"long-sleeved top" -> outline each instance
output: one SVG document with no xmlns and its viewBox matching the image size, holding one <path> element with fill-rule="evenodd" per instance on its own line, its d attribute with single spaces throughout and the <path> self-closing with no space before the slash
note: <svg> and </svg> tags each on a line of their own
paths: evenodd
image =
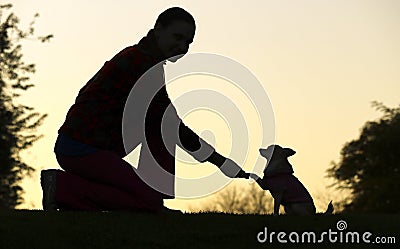
<svg viewBox="0 0 400 249">
<path fill-rule="evenodd" d="M 68 111 L 65 121 L 59 130 L 60 133 L 75 141 L 95 148 L 114 151 L 123 157 L 128 153 L 123 136 L 123 122 L 124 110 L 132 89 L 141 77 L 151 68 L 157 65 L 160 75 L 155 78 L 155 82 L 148 82 L 156 85 L 158 90 L 144 110 L 138 110 L 145 112 L 145 116 L 137 116 L 136 127 L 131 127 L 134 135 L 146 130 L 146 135 L 152 133 L 151 129 L 159 129 L 163 117 L 167 109 L 173 109 L 171 113 L 176 116 L 176 121 L 173 125 L 177 126 L 179 137 L 177 144 L 199 161 L 204 161 L 214 152 L 213 148 L 183 123 L 178 116 L 168 96 L 163 76 L 164 71 L 160 66 L 165 59 L 155 43 L 154 35 L 151 30 L 146 37 L 142 38 L 138 44 L 125 48 L 104 64 L 100 70 L 94 75 L 80 91 L 74 103 Z M 202 148 L 201 152 L 197 151 Z"/>
</svg>

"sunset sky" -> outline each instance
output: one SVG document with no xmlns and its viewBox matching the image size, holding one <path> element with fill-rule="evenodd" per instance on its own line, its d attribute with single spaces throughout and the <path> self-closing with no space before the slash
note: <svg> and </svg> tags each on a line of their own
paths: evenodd
<svg viewBox="0 0 400 249">
<path fill-rule="evenodd" d="M 53 152 L 57 131 L 79 90 L 107 60 L 123 48 L 135 44 L 152 28 L 159 13 L 171 6 L 181 6 L 194 16 L 197 26 L 196 35 L 189 51 L 222 55 L 236 61 L 251 71 L 261 83 L 271 101 L 275 117 L 275 143 L 293 148 L 298 153 L 290 159 L 294 166 L 295 174 L 313 194 L 331 192 L 326 186 L 330 182 L 325 177 L 327 169 L 332 161 L 338 161 L 343 144 L 358 137 L 361 128 L 366 121 L 375 119 L 381 115 L 370 106 L 375 99 L 391 107 L 400 105 L 400 0 L 311 0 L 209 1 L 147 1 L 119 0 L 77 1 L 13 0 L 13 10 L 21 19 L 22 26 L 26 27 L 36 13 L 40 14 L 35 25 L 37 35 L 55 34 L 50 43 L 24 42 L 23 46 L 24 61 L 37 64 L 37 73 L 30 78 L 36 87 L 23 94 L 19 101 L 49 115 L 38 131 L 45 136 L 24 154 L 24 159 L 38 170 L 33 177 L 24 182 L 26 203 L 21 208 L 41 208 L 41 190 L 39 182 L 40 169 L 58 167 Z M 207 127 L 217 127 L 218 119 L 202 121 L 198 118 L 188 116 L 185 120 L 202 134 L 215 140 L 217 149 L 223 154 L 229 150 L 229 124 L 217 129 Z M 204 201 L 200 199 L 190 200 L 174 200 L 166 203 L 168 207 L 187 210 L 189 206 Z M 249 162 L 242 166 L 246 169 L 252 169 L 252 162 L 258 158 L 257 145 L 250 140 Z M 216 170 L 209 165 L 190 168 L 193 174 L 202 174 L 202 170 Z M 228 95 L 229 89 L 218 89 L 221 94 Z M 207 76 L 194 81 L 207 81 Z"/>
</svg>

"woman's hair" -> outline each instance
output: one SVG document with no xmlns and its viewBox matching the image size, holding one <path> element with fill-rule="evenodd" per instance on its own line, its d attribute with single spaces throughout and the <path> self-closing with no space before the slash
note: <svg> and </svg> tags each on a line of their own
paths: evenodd
<svg viewBox="0 0 400 249">
<path fill-rule="evenodd" d="M 166 27 L 175 21 L 185 21 L 191 24 L 195 27 L 195 21 L 192 15 L 185 10 L 179 7 L 172 7 L 162 12 L 158 17 L 156 21 L 155 26 L 160 25 L 164 27 Z"/>
</svg>

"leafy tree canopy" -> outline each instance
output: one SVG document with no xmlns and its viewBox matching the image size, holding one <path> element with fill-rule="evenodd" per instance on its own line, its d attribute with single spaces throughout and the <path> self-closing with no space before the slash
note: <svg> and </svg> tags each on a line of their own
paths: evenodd
<svg viewBox="0 0 400 249">
<path fill-rule="evenodd" d="M 341 152 L 341 160 L 337 163 L 333 163 L 331 168 L 328 171 L 328 175 L 336 180 L 335 186 L 340 189 L 350 189 L 352 196 L 345 201 L 344 211 L 353 212 L 357 211 L 370 212 L 400 213 L 400 197 L 399 193 L 400 189 L 400 106 L 396 108 L 390 108 L 378 102 L 373 102 L 373 106 L 383 114 L 378 120 L 366 122 L 361 131 L 359 138 L 345 144 Z"/>
<path fill-rule="evenodd" d="M 34 21 L 31 22 L 27 30 L 22 30 L 19 26 L 19 18 L 9 10 L 13 7 L 11 4 L 0 5 L 0 208 L 14 208 L 23 202 L 21 195 L 23 191 L 20 184 L 23 177 L 33 172 L 34 168 L 28 165 L 21 159 L 20 152 L 28 148 L 42 136 L 35 135 L 35 130 L 43 121 L 47 115 L 35 112 L 34 108 L 24 105 L 15 103 L 15 99 L 22 93 L 35 85 L 28 83 L 29 76 L 35 72 L 35 64 L 26 64 L 22 59 L 22 47 L 21 42 L 26 39 L 47 42 L 53 35 L 40 36 L 38 37 L 34 36 Z M 38 14 L 34 16 L 37 18 Z"/>
</svg>

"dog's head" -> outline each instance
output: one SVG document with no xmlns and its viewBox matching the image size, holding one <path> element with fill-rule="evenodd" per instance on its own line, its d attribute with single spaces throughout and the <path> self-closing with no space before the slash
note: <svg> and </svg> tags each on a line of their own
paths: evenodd
<svg viewBox="0 0 400 249">
<path fill-rule="evenodd" d="M 281 146 L 277 145 L 271 145 L 266 148 L 267 149 L 261 148 L 259 149 L 260 155 L 264 157 L 269 161 L 275 160 L 284 159 L 293 155 L 296 153 L 293 149 L 289 148 L 282 148 Z"/>
<path fill-rule="evenodd" d="M 287 158 L 295 154 L 296 153 L 293 149 L 287 148 L 282 148 L 281 146 L 277 145 L 270 145 L 265 149 L 261 148 L 259 149 L 261 156 L 265 157 L 268 161 L 268 163 L 265 169 L 264 170 L 264 175 L 271 175 L 281 173 L 293 173 L 293 169 L 289 162 L 288 162 Z"/>
</svg>

